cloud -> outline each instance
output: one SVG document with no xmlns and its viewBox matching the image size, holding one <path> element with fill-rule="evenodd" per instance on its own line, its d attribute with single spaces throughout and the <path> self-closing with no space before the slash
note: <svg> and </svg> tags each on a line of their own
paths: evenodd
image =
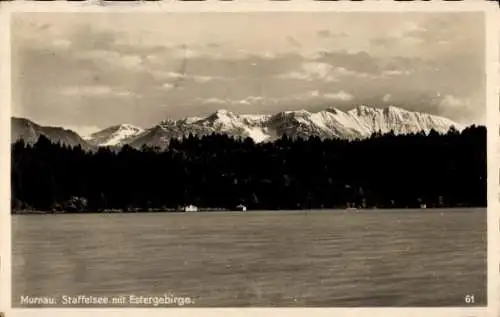
<svg viewBox="0 0 500 317">
<path fill-rule="evenodd" d="M 388 94 L 384 95 L 382 99 L 384 102 L 388 102 L 391 98 L 392 97 L 391 94 Z"/>
<path fill-rule="evenodd" d="M 327 93 L 323 95 L 323 97 L 329 99 L 345 101 L 349 101 L 354 99 L 354 96 L 344 91 L 339 91 L 341 92 L 333 93 Z"/>
<path fill-rule="evenodd" d="M 138 70 L 136 71 L 144 70 L 144 66 L 142 57 L 138 55 L 130 54 L 123 54 L 113 50 L 96 49 L 96 50 L 83 51 L 76 55 L 78 59 L 92 61 L 103 66 L 109 66 L 118 68 L 122 69 L 133 70 Z"/>
<path fill-rule="evenodd" d="M 306 91 L 301 93 L 291 94 L 291 95 L 280 98 L 274 98 L 273 100 L 274 102 L 291 101 L 299 101 L 297 100 L 304 101 L 318 98 L 320 96 L 320 92 L 317 90 L 309 90 L 311 91 Z"/>
<path fill-rule="evenodd" d="M 125 55 L 121 57 L 122 61 L 124 67 L 128 69 L 142 69 L 142 58 L 136 55 Z"/>
<path fill-rule="evenodd" d="M 406 75 L 410 75 L 412 72 L 408 70 L 402 71 L 404 70 L 386 70 L 382 72 L 382 76 L 397 76 Z"/>
<path fill-rule="evenodd" d="M 464 105 L 464 100 L 457 98 L 451 95 L 447 95 L 441 100 L 440 105 L 441 108 L 450 109 L 456 108 Z"/>
<path fill-rule="evenodd" d="M 391 35 L 398 37 L 404 37 L 414 35 L 412 36 L 421 37 L 418 35 L 428 32 L 428 29 L 420 25 L 416 22 L 410 21 L 408 21 L 403 24 L 401 28 L 397 30 L 393 30 Z"/>
<path fill-rule="evenodd" d="M 72 42 L 70 40 L 66 39 L 57 39 L 53 41 L 52 44 L 54 47 L 62 49 L 67 49 L 71 46 Z"/>
<path fill-rule="evenodd" d="M 454 118 L 460 122 L 469 124 L 470 122 L 483 123 L 484 125 L 485 117 L 485 113 L 478 113 L 477 110 L 481 103 L 473 100 L 469 98 L 461 98 L 448 94 L 441 98 L 438 104 L 438 112 L 442 115 L 447 117 Z"/>
<path fill-rule="evenodd" d="M 408 36 L 404 37 L 399 39 L 399 40 L 401 44 L 405 44 L 409 46 L 416 46 L 424 43 L 426 41 L 422 38 Z"/>
<path fill-rule="evenodd" d="M 269 50 L 259 51 L 252 51 L 242 48 L 231 48 L 225 47 L 221 49 L 223 46 L 219 44 L 210 43 L 212 44 L 197 44 L 181 45 L 166 47 L 165 48 L 168 52 L 169 57 L 174 59 L 188 61 L 194 59 L 206 59 L 222 61 L 226 61 L 230 60 L 235 61 L 247 59 L 251 57 L 255 57 L 267 60 L 272 60 L 280 55 Z M 286 39 L 290 45 L 301 48 L 300 43 L 292 37 L 290 36 Z"/>
<path fill-rule="evenodd" d="M 210 98 L 204 99 L 198 98 L 197 100 L 201 101 L 204 104 L 224 104 L 231 103 L 227 100 L 220 99 L 218 98 L 212 97 Z"/>
<path fill-rule="evenodd" d="M 323 38 L 338 38 L 347 37 L 348 35 L 344 32 L 333 33 L 332 31 L 328 30 L 321 30 L 317 32 L 318 37 Z"/>
<path fill-rule="evenodd" d="M 211 81 L 212 80 L 216 78 L 209 76 L 191 76 L 192 79 L 197 82 L 201 82 L 202 83 Z M 218 79 L 220 79 L 219 77 Z"/>
<path fill-rule="evenodd" d="M 261 96 L 248 96 L 250 97 L 246 97 L 246 98 L 239 101 L 236 103 L 248 105 L 254 104 L 260 102 L 262 102 L 265 98 Z"/>
<path fill-rule="evenodd" d="M 293 37 L 291 36 L 287 36 L 286 39 L 288 43 L 289 44 L 294 47 L 298 48 L 302 48 L 302 44 Z"/>
<path fill-rule="evenodd" d="M 102 85 L 88 85 L 86 86 L 81 85 L 77 86 L 72 86 L 63 88 L 60 92 L 63 95 L 67 96 L 90 97 L 132 97 L 136 95 L 133 92 L 129 91 Z"/>
<path fill-rule="evenodd" d="M 174 88 L 174 85 L 170 83 L 164 83 L 161 87 L 161 89 L 166 90 L 170 90 Z"/>
<path fill-rule="evenodd" d="M 300 70 L 293 71 L 276 76 L 282 79 L 293 79 L 309 81 L 320 80 L 327 82 L 338 82 L 340 79 L 340 77 L 346 77 L 369 78 L 374 79 L 380 77 L 361 71 L 357 71 L 349 69 L 345 67 L 337 66 L 333 66 L 332 64 L 321 62 L 307 62 L 303 63 Z"/>
<path fill-rule="evenodd" d="M 249 96 L 241 99 L 235 99 L 227 98 L 223 99 L 215 97 L 205 98 L 197 98 L 194 100 L 194 104 L 199 103 L 207 105 L 220 105 L 240 107 L 244 106 L 253 107 L 280 105 L 294 106 L 301 105 L 305 102 L 310 103 L 335 100 L 338 101 L 350 101 L 354 99 L 353 95 L 343 90 L 333 93 L 323 93 L 318 90 L 308 90 L 306 91 L 300 92 L 280 97 Z"/>
<path fill-rule="evenodd" d="M 412 49 L 416 49 L 413 47 L 424 43 L 425 41 L 424 39 L 419 37 L 407 35 L 404 36 L 398 35 L 395 36 L 378 37 L 376 38 L 370 39 L 370 43 L 372 46 L 382 48 L 386 50 L 394 49 L 396 47 L 401 47 L 407 50 Z"/>
<path fill-rule="evenodd" d="M 331 36 L 331 34 L 330 30 L 322 30 L 318 31 L 318 37 L 323 38 L 327 38 Z"/>
<path fill-rule="evenodd" d="M 304 63 L 302 66 L 305 75 L 309 77 L 314 77 L 328 81 L 337 81 L 338 79 L 331 75 L 334 68 L 330 65 L 325 63 Z"/>
<path fill-rule="evenodd" d="M 349 76 L 361 78 L 373 78 L 371 79 L 377 78 L 377 76 L 364 72 L 360 72 L 347 69 L 344 67 L 337 67 L 334 69 L 334 73 L 338 76 Z"/>
<path fill-rule="evenodd" d="M 154 70 L 150 72 L 154 77 L 161 80 L 162 79 L 169 79 L 176 80 L 180 81 L 189 79 L 194 81 L 198 83 L 205 83 L 217 79 L 222 80 L 225 78 L 219 77 L 210 76 L 196 75 L 183 73 L 168 71 L 162 71 Z"/>
<path fill-rule="evenodd" d="M 261 102 L 265 100 L 267 101 L 271 101 L 271 99 L 267 100 L 263 97 L 259 96 L 248 96 L 248 97 L 241 99 L 222 99 L 214 97 L 206 98 L 207 99 L 200 98 L 196 98 L 196 101 L 205 104 L 219 104 L 246 105 L 252 105 Z"/>
<path fill-rule="evenodd" d="M 218 56 L 219 54 L 213 55 L 215 54 L 206 53 L 189 48 L 186 46 L 179 48 L 173 52 L 173 55 L 178 58 L 182 59 L 186 59 L 202 57 L 202 56 L 207 55 L 214 57 Z"/>
<path fill-rule="evenodd" d="M 317 62 L 308 62 L 301 65 L 301 69 L 297 71 L 293 71 L 276 76 L 283 79 L 294 79 L 310 81 L 317 80 L 321 80 L 329 82 L 339 81 L 332 73 L 334 69 L 330 64 Z"/>
<path fill-rule="evenodd" d="M 431 31 L 415 22 L 405 22 L 401 27 L 390 31 L 386 35 L 370 39 L 369 41 L 372 47 L 376 47 L 383 50 L 396 52 L 396 50 L 401 49 L 408 51 L 414 50 L 421 47 L 427 41 L 429 32 L 435 32 L 435 30 Z"/>
<path fill-rule="evenodd" d="M 352 71 L 359 73 L 374 74 L 379 74 L 381 70 L 381 62 L 380 58 L 375 57 L 364 51 L 358 52 L 351 52 L 345 51 L 343 52 L 324 52 L 320 55 L 316 57 L 316 62 L 327 63 L 325 64 L 334 65 L 339 69 L 343 68 Z"/>
<path fill-rule="evenodd" d="M 429 31 L 425 28 L 413 21 L 406 22 L 398 28 L 392 30 L 383 36 L 374 38 L 370 40 L 371 44 L 374 45 L 384 46 L 397 44 L 401 44 L 402 41 L 406 41 L 406 44 L 418 44 L 424 41 L 423 39 Z"/>
</svg>

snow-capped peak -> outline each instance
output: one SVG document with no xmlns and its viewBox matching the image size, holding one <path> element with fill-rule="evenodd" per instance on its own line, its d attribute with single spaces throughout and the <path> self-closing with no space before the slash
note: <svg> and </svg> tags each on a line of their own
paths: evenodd
<svg viewBox="0 0 500 317">
<path fill-rule="evenodd" d="M 392 106 L 381 108 L 372 107 L 365 105 L 361 105 L 347 112 L 362 125 L 369 128 L 371 133 L 379 131 L 383 133 L 387 133 L 392 130 L 397 134 L 412 133 L 416 133 L 421 131 L 428 132 L 433 129 L 442 133 L 446 133 L 451 126 L 462 130 L 463 126 L 443 117 L 438 116 L 425 113 L 409 111 L 398 107 Z"/>
<path fill-rule="evenodd" d="M 237 119 L 237 115 L 225 109 L 219 109 L 207 118 L 208 119 L 217 120 L 228 121 L 232 120 Z"/>
<path fill-rule="evenodd" d="M 128 144 L 140 149 L 144 144 L 151 146 L 166 147 L 172 138 L 179 138 L 191 134 L 199 136 L 220 133 L 239 138 L 251 137 L 255 142 L 273 141 L 285 134 L 291 137 L 303 137 L 318 136 L 322 138 L 360 139 L 368 137 L 377 132 L 387 133 L 392 131 L 396 134 L 402 134 L 435 131 L 445 133 L 453 126 L 459 130 L 464 127 L 446 118 L 429 114 L 409 111 L 393 106 L 382 108 L 373 107 L 366 105 L 359 105 L 347 111 L 331 107 L 315 112 L 304 110 L 284 111 L 274 114 L 259 115 L 243 114 L 236 114 L 222 108 L 205 117 L 189 117 L 178 120 L 165 120 L 158 125 L 145 131 L 135 129 L 129 125 L 122 125 L 118 128 L 112 127 L 100 132 L 101 134 L 109 129 L 113 131 L 101 144 Z"/>
<path fill-rule="evenodd" d="M 382 109 L 368 106 L 369 105 L 360 104 L 362 105 L 358 105 L 353 109 L 352 109 L 347 112 L 351 115 L 360 116 L 372 114 L 382 112 Z"/>
<path fill-rule="evenodd" d="M 124 144 L 131 139 L 138 135 L 144 131 L 142 128 L 135 126 L 131 124 L 121 124 L 119 125 L 112 126 L 97 132 L 90 135 L 87 140 L 92 144 L 99 146 L 115 146 Z"/>
<path fill-rule="evenodd" d="M 142 131 L 143 129 L 139 127 L 135 126 L 131 124 L 121 124 L 120 126 L 119 124 L 119 129 L 123 130 L 138 131 Z"/>
<path fill-rule="evenodd" d="M 342 111 L 332 106 L 330 107 L 329 107 L 324 110 L 325 112 L 329 112 L 333 114 L 338 114 L 339 112 L 343 112 Z"/>
<path fill-rule="evenodd" d="M 224 116 L 233 115 L 232 112 L 231 112 L 226 109 L 218 109 L 215 113 L 216 115 L 220 115 Z"/>
</svg>

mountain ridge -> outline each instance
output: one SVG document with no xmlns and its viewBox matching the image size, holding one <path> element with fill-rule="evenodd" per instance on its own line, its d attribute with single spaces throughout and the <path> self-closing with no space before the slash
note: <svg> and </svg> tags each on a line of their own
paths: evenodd
<svg viewBox="0 0 500 317">
<path fill-rule="evenodd" d="M 204 136 L 215 133 L 228 135 L 237 138 L 250 138 L 257 143 L 273 141 L 284 135 L 294 138 L 300 137 L 305 138 L 316 136 L 323 138 L 358 139 L 366 138 L 377 132 L 384 134 L 392 131 L 396 134 L 404 134 L 435 131 L 445 134 L 452 126 L 461 131 L 465 126 L 444 117 L 421 112 L 411 111 L 392 106 L 381 108 L 361 104 L 347 111 L 333 107 L 329 107 L 319 111 L 313 112 L 306 110 L 281 111 L 274 114 L 237 114 L 225 109 L 220 109 L 204 117 L 187 117 L 180 119 L 166 119 L 149 128 L 145 129 L 129 124 L 122 124 L 114 125 L 94 133 L 86 137 L 81 137 L 75 132 L 58 127 L 59 134 L 50 131 L 51 127 L 43 127 L 23 118 L 38 127 L 34 134 L 30 129 L 29 124 L 24 124 L 26 131 L 20 131 L 22 124 L 16 123 L 13 132 L 17 139 L 26 135 L 31 142 L 36 135 L 47 134 L 49 139 L 73 145 L 81 143 L 84 148 L 113 147 L 119 147 L 126 145 L 139 149 L 145 145 L 165 149 L 172 138 L 181 138 L 190 135 Z M 22 118 L 12 118 L 15 122 Z"/>
<path fill-rule="evenodd" d="M 447 118 L 420 112 L 415 112 L 392 106 L 385 108 L 378 108 L 365 105 L 359 105 L 347 112 L 334 107 L 329 107 L 321 111 L 311 112 L 306 110 L 282 111 L 275 114 L 236 114 L 225 109 L 220 109 L 205 117 L 188 117 L 176 120 L 168 119 L 149 129 L 145 130 L 128 144 L 133 147 L 138 148 L 144 144 L 151 146 L 165 147 L 171 138 L 180 138 L 190 134 L 197 135 L 206 135 L 214 133 L 221 133 L 240 138 L 250 137 L 257 143 L 275 140 L 284 134 L 290 137 L 303 137 L 318 136 L 322 138 L 359 139 L 370 137 L 375 132 L 387 133 L 392 130 L 396 134 L 417 133 L 423 131 L 427 133 L 433 129 L 440 133 L 446 133 L 453 125 L 458 131 L 466 127 Z"/>
<path fill-rule="evenodd" d="M 91 150 L 95 148 L 85 140 L 76 132 L 62 127 L 44 126 L 38 124 L 28 119 L 19 117 L 11 117 L 11 143 L 14 143 L 22 138 L 27 144 L 32 144 L 36 143 L 40 136 L 43 135 L 49 139 L 52 143 L 59 143 L 74 147 L 80 145 L 85 150 Z"/>
</svg>

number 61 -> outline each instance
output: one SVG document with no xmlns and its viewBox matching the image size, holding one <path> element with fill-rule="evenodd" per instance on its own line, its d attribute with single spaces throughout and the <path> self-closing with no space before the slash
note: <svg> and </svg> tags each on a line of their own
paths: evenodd
<svg viewBox="0 0 500 317">
<path fill-rule="evenodd" d="M 464 297 L 466 303 L 469 304 L 473 304 L 475 302 L 474 295 L 468 294 Z"/>
</svg>

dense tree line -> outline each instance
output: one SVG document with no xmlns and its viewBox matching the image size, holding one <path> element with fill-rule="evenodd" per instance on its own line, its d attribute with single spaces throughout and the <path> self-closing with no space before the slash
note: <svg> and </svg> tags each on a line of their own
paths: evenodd
<svg viewBox="0 0 500 317">
<path fill-rule="evenodd" d="M 460 132 L 452 129 L 445 136 L 435 132 L 406 135 L 376 134 L 369 139 L 352 141 L 333 139 L 291 139 L 285 136 L 275 142 L 256 144 L 250 139 L 236 140 L 224 135 L 214 135 L 202 137 L 190 136 L 182 140 L 172 139 L 166 151 L 144 148 L 140 151 L 127 146 L 118 151 L 102 148 L 95 152 L 85 152 L 79 147 L 70 147 L 52 143 L 43 136 L 33 145 L 26 144 L 21 140 L 12 145 L 12 206 L 14 210 L 28 208 L 39 210 L 51 210 L 72 200 L 73 208 L 80 200 L 74 197 L 83 197 L 85 202 L 75 208 L 98 212 L 106 209 L 153 208 L 173 208 L 187 204 L 203 207 L 233 208 L 242 202 L 250 209 L 344 208 L 350 206 L 373 208 L 397 208 L 418 207 L 424 204 L 428 207 L 486 206 L 486 127 L 472 126 Z"/>
</svg>

